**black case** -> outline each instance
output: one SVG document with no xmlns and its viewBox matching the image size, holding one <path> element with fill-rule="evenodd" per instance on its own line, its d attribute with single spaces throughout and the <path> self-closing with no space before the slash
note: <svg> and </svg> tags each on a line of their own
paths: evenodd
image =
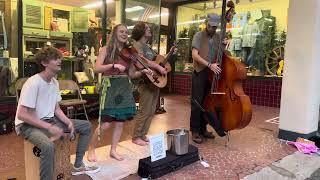
<svg viewBox="0 0 320 180">
<path fill-rule="evenodd" d="M 198 148 L 192 145 L 189 145 L 188 153 L 184 155 L 175 155 L 168 151 L 166 151 L 166 157 L 157 161 L 151 162 L 151 157 L 143 158 L 145 159 L 140 159 L 139 162 L 138 175 L 143 178 L 150 178 L 152 179 L 157 178 L 169 173 L 177 170 L 180 169 L 185 166 L 193 163 L 199 160 L 199 157 Z"/>
</svg>

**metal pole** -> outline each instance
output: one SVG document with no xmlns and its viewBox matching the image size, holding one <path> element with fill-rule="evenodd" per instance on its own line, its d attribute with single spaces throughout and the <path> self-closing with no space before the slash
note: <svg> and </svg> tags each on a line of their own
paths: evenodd
<svg viewBox="0 0 320 180">
<path fill-rule="evenodd" d="M 23 51 L 23 37 L 22 33 L 23 19 L 23 15 L 22 0 L 18 0 L 17 3 L 19 4 L 17 4 L 18 22 L 18 78 L 20 78 L 24 77 L 24 68 Z"/>
<path fill-rule="evenodd" d="M 102 46 L 105 46 L 106 44 L 107 27 L 107 5 L 106 0 L 101 0 L 103 1 L 102 4 Z"/>
<path fill-rule="evenodd" d="M 224 23 L 225 25 L 225 21 L 226 17 L 225 18 L 226 14 L 226 1 L 228 0 L 223 0 L 222 3 L 223 1 L 222 7 L 221 20 L 221 30 L 222 32 L 222 28 L 225 28 L 225 26 Z M 223 25 L 224 25 L 224 27 L 222 27 Z"/>
<path fill-rule="evenodd" d="M 121 5 L 121 23 L 125 24 L 126 22 L 125 23 L 126 19 L 126 14 L 125 10 L 126 6 L 126 0 L 121 0 L 120 7 Z"/>
</svg>

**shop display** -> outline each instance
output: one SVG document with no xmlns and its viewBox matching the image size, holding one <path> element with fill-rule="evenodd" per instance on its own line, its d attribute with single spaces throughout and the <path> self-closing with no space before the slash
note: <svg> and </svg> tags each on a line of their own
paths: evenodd
<svg viewBox="0 0 320 180">
<path fill-rule="evenodd" d="M 265 72 L 265 65 L 264 61 L 272 49 L 272 45 L 275 38 L 275 27 L 276 29 L 275 21 L 276 23 L 275 17 L 270 15 L 271 10 L 261 10 L 257 9 L 259 10 L 250 11 L 240 14 L 234 17 L 232 24 L 229 28 L 232 36 L 231 44 L 228 49 L 232 52 L 233 55 L 241 58 L 243 62 L 247 65 L 249 70 L 249 74 L 260 74 Z"/>
<path fill-rule="evenodd" d="M 78 83 L 82 83 L 90 81 L 89 80 L 89 79 L 85 72 L 74 72 L 74 74 Z"/>
<path fill-rule="evenodd" d="M 269 0 L 265 2 L 239 2 L 236 9 L 237 13 L 233 17 L 232 21 L 226 25 L 227 29 L 228 39 L 227 49 L 231 52 L 232 56 L 238 57 L 247 67 L 248 71 L 248 75 L 260 76 L 269 75 L 275 75 L 282 74 L 276 72 L 280 67 L 281 56 L 283 56 L 283 50 L 280 57 L 274 57 L 274 49 L 285 44 L 285 39 L 281 38 L 281 31 L 286 31 L 286 19 L 279 15 L 279 10 L 283 8 L 273 6 L 273 0 Z M 191 52 L 192 48 L 190 44 L 193 37 L 193 32 L 201 29 L 205 27 L 204 18 L 210 12 L 221 13 L 218 7 L 220 5 L 213 6 L 209 0 L 208 2 L 191 3 L 180 6 L 178 6 L 177 23 L 177 39 L 188 38 L 190 42 L 188 46 L 184 45 L 178 50 L 184 52 L 178 59 L 175 64 L 175 72 L 192 72 L 192 69 L 189 68 L 189 64 L 192 63 Z"/>
<path fill-rule="evenodd" d="M 257 39 L 260 34 L 259 29 L 257 24 L 251 16 L 249 12 L 247 15 L 248 23 L 243 26 L 242 31 L 242 59 L 244 63 L 248 66 L 254 66 L 254 58 L 256 47 L 256 45 Z"/>
<path fill-rule="evenodd" d="M 160 41 L 159 54 L 163 55 L 167 54 L 167 35 L 160 35 Z"/>
<path fill-rule="evenodd" d="M 5 23 L 4 16 L 5 16 L 4 12 L 0 11 L 0 19 L 2 24 L 2 28 L 0 32 L 0 48 L 1 52 L 0 54 L 2 54 L 2 57 L 6 57 L 7 59 L 9 57 L 9 53 L 7 49 L 8 47 L 8 40 L 7 36 Z"/>
<path fill-rule="evenodd" d="M 9 85 L 10 81 L 10 75 L 9 68 L 4 66 L 0 66 L 0 96 L 3 96 L 8 95 L 8 90 L 10 83 Z"/>
<path fill-rule="evenodd" d="M 177 61 L 175 61 L 175 71 L 182 72 L 184 72 L 185 66 L 188 63 L 193 63 L 192 62 L 192 61 L 190 62 L 191 54 L 191 40 L 188 38 L 183 38 L 183 36 L 179 36 L 182 38 L 178 38 L 178 41 L 181 42 L 181 43 L 179 47 L 179 53 L 177 57 Z M 192 72 L 193 69 L 191 65 L 192 70 L 190 71 Z"/>
<path fill-rule="evenodd" d="M 284 46 L 277 46 L 279 47 L 274 47 L 270 53 L 267 56 L 265 60 L 265 64 L 267 72 L 271 75 L 273 75 L 282 76 L 284 63 Z"/>
</svg>

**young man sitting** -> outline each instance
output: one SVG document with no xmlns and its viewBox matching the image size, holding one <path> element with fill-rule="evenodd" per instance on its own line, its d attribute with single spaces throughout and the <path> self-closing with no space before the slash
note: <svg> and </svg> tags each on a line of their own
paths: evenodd
<svg viewBox="0 0 320 180">
<path fill-rule="evenodd" d="M 23 86 L 20 94 L 15 121 L 17 134 L 22 136 L 41 150 L 40 161 L 40 180 L 50 180 L 53 178 L 54 166 L 54 159 L 55 149 L 53 141 L 57 140 L 64 135 L 64 132 L 70 132 L 70 134 L 79 133 L 79 141 L 77 146 L 75 162 L 72 171 L 72 175 L 79 175 L 88 172 L 94 173 L 99 171 L 99 167 L 93 167 L 85 166 L 83 162 L 83 158 L 89 142 L 91 130 L 91 124 L 89 121 L 81 120 L 72 120 L 67 117 L 60 108 L 58 103 L 61 99 L 58 81 L 54 78 L 61 69 L 61 64 L 62 54 L 56 49 L 52 47 L 42 48 L 35 56 L 35 59 L 41 69 L 40 73 L 34 75 L 27 80 Z"/>
</svg>

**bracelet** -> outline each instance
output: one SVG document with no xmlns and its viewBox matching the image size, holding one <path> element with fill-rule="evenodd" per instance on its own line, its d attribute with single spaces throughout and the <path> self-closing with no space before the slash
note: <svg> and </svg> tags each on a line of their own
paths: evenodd
<svg viewBox="0 0 320 180">
<path fill-rule="evenodd" d="M 209 69 L 212 63 L 208 62 L 207 67 L 209 67 Z"/>
<path fill-rule="evenodd" d="M 115 68 L 114 64 L 113 62 L 112 66 L 113 70 Z"/>
</svg>

